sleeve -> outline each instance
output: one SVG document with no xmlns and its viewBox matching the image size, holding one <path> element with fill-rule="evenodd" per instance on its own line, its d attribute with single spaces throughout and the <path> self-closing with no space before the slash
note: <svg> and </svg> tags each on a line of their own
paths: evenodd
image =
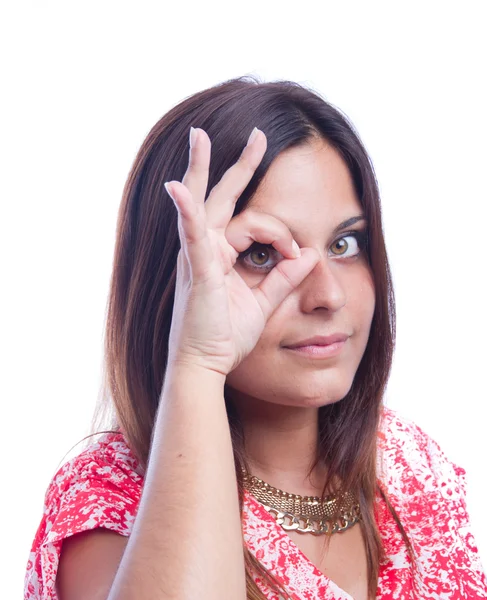
<svg viewBox="0 0 487 600">
<path fill-rule="evenodd" d="M 473 568 L 481 574 L 486 591 L 487 587 L 477 548 L 471 527 L 467 504 L 467 477 L 465 469 L 451 461 L 439 446 L 437 442 L 416 426 L 418 436 L 428 462 L 432 474 L 431 483 L 428 488 L 433 490 L 444 503 L 448 510 L 449 524 L 450 528 L 461 540 L 467 561 Z"/>
<path fill-rule="evenodd" d="M 444 516 L 445 525 L 444 532 L 445 541 L 448 540 L 447 548 L 456 570 L 460 589 L 465 598 L 487 598 L 487 582 L 471 526 L 467 505 L 467 482 L 466 471 L 448 458 L 438 444 L 416 425 L 417 432 L 429 464 L 432 473 L 431 486 L 436 493 L 433 498 L 437 497 L 440 501 L 433 505 L 433 510 L 441 510 L 438 506 L 445 506 Z"/>
<path fill-rule="evenodd" d="M 24 588 L 24 600 L 55 600 L 57 596 L 55 590 L 55 582 L 63 540 L 70 536 L 99 527 L 106 528 L 126 537 L 130 534 L 137 510 L 142 486 L 142 478 L 134 469 L 134 463 L 121 443 L 103 444 L 98 443 L 95 450 L 83 453 L 67 463 L 57 472 L 48 488 L 45 499 L 43 516 L 33 543 L 28 562 Z"/>
<path fill-rule="evenodd" d="M 400 490 L 404 518 L 418 555 L 418 573 L 425 589 L 432 589 L 433 581 L 440 591 L 442 584 L 451 598 L 487 598 L 487 583 L 471 527 L 467 506 L 466 471 L 450 460 L 436 442 L 418 426 L 388 411 L 388 435 L 394 439 L 395 455 L 393 459 L 394 467 L 394 488 Z"/>
</svg>

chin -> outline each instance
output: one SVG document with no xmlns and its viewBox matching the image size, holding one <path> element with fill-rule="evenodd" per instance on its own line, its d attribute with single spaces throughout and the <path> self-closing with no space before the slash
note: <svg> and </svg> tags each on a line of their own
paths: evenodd
<svg viewBox="0 0 487 600">
<path fill-rule="evenodd" d="M 317 408 L 335 403 L 341 401 L 347 394 L 351 387 L 351 381 L 350 384 L 342 384 L 330 385 L 316 389 L 313 387 L 301 389 L 296 391 L 292 398 L 288 398 L 292 403 L 292 405 L 310 408 Z"/>
<path fill-rule="evenodd" d="M 229 386 L 239 394 L 274 404 L 305 408 L 317 408 L 335 403 L 341 400 L 348 394 L 353 382 L 353 374 L 327 370 L 322 370 L 313 374 L 309 373 L 304 376 L 293 377 L 293 376 L 282 377 L 276 380 L 268 376 L 260 381 L 255 378 L 233 377 L 228 382 Z"/>
</svg>

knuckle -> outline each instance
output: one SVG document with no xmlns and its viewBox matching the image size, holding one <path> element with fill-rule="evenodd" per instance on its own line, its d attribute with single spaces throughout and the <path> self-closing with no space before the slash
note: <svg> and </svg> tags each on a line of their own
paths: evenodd
<svg viewBox="0 0 487 600">
<path fill-rule="evenodd" d="M 254 162 L 249 155 L 243 152 L 238 160 L 239 170 L 249 176 L 252 176 L 257 166 Z"/>
<path fill-rule="evenodd" d="M 260 288 L 256 288 L 254 293 L 260 296 L 260 303 L 263 310 L 266 315 L 270 315 L 273 311 L 273 306 L 270 298 L 265 289 Z"/>
<path fill-rule="evenodd" d="M 233 190 L 230 194 L 229 192 L 228 198 L 231 204 L 234 205 L 236 204 L 241 194 L 241 191 L 239 190 Z"/>
<path fill-rule="evenodd" d="M 196 172 L 197 173 L 202 173 L 207 172 L 208 168 L 201 160 L 197 153 L 192 152 L 189 157 L 188 164 L 187 173 L 191 172 L 192 173 Z"/>
<path fill-rule="evenodd" d="M 254 211 L 249 210 L 245 210 L 238 215 L 237 215 L 236 219 L 240 220 L 243 226 L 247 227 L 252 226 L 255 222 L 256 224 L 257 217 L 256 219 L 257 216 Z"/>
<path fill-rule="evenodd" d="M 205 238 L 206 232 L 200 228 L 195 228 L 185 233 L 185 240 L 188 245 L 196 245 L 201 243 Z"/>
<path fill-rule="evenodd" d="M 289 276 L 285 268 L 283 268 L 281 263 L 278 263 L 275 268 L 278 270 L 284 281 L 288 286 L 290 290 L 294 289 L 295 285 L 295 284 Z"/>
<path fill-rule="evenodd" d="M 205 175 L 206 171 L 206 168 L 200 163 L 196 161 L 190 161 L 188 165 L 188 170 L 187 170 L 185 178 L 187 179 L 188 177 L 195 176 L 201 176 Z"/>
</svg>

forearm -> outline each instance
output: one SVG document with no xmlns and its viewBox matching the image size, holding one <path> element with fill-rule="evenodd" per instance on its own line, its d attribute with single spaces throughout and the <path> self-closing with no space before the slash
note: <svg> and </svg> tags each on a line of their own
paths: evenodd
<svg viewBox="0 0 487 600">
<path fill-rule="evenodd" d="M 229 426 L 224 403 L 223 391 L 225 378 L 215 373 L 185 369 L 168 373 L 161 399 L 143 492 L 136 521 L 108 600 L 180 599 L 221 600 L 245 598 L 245 575 L 236 478 Z"/>
</svg>

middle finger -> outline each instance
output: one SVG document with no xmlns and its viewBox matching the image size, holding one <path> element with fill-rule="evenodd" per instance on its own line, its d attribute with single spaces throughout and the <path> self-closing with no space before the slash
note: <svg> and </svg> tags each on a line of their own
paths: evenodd
<svg viewBox="0 0 487 600">
<path fill-rule="evenodd" d="M 254 174 L 264 155 L 267 148 L 267 138 L 263 132 L 255 128 L 252 133 L 238 161 L 226 171 L 218 183 L 212 190 L 205 204 L 208 227 L 215 229 L 225 229 L 231 220 L 237 200 L 245 189 Z"/>
</svg>

